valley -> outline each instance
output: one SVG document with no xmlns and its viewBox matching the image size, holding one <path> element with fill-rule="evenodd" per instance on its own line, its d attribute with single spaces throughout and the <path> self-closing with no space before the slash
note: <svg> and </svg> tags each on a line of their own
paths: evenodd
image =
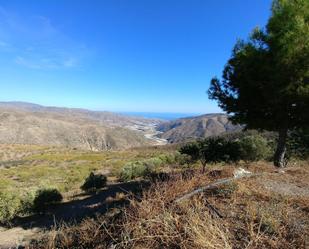
<svg viewBox="0 0 309 249">
<path fill-rule="evenodd" d="M 101 151 L 123 149 L 142 146 L 153 145 L 163 145 L 169 143 L 182 142 L 194 139 L 217 135 L 227 132 L 239 131 L 242 127 L 232 125 L 227 119 L 227 115 L 223 114 L 207 114 L 202 116 L 187 118 L 183 118 L 169 121 L 157 119 L 151 119 L 132 116 L 127 116 L 111 112 L 93 111 L 82 109 L 78 109 L 54 107 L 47 107 L 31 103 L 17 102 L 0 102 L 0 144 L 25 144 L 47 146 L 56 146 L 95 151 Z"/>
</svg>

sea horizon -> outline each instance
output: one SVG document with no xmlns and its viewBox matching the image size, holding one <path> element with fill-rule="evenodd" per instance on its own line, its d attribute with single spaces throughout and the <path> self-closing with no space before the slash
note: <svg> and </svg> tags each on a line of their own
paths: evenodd
<svg viewBox="0 0 309 249">
<path fill-rule="evenodd" d="M 172 120 L 189 117 L 195 116 L 202 115 L 201 113 L 184 113 L 162 112 L 118 112 L 118 113 L 123 115 L 140 117 L 153 119 Z"/>
</svg>

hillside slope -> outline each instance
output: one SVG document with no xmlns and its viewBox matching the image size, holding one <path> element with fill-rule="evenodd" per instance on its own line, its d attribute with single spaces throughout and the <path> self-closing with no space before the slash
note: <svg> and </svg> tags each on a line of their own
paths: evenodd
<svg viewBox="0 0 309 249">
<path fill-rule="evenodd" d="M 158 137 L 168 140 L 168 142 L 173 143 L 181 142 L 194 139 L 206 137 L 223 134 L 221 133 L 236 131 L 241 129 L 241 125 L 234 125 L 228 120 L 228 116 L 225 114 L 208 114 L 195 117 L 183 118 L 172 121 L 159 124 L 157 128 L 161 133 Z"/>
<path fill-rule="evenodd" d="M 154 140 L 145 137 L 146 132 L 160 121 L 124 116 L 108 112 L 98 112 L 81 109 L 77 109 L 50 107 L 46 107 L 33 104 L 16 102 L 8 103 L 2 102 L 0 105 L 0 143 L 4 144 L 31 144 L 60 146 L 75 147 L 81 149 L 97 151 L 113 149 L 117 149 L 154 144 Z"/>
</svg>

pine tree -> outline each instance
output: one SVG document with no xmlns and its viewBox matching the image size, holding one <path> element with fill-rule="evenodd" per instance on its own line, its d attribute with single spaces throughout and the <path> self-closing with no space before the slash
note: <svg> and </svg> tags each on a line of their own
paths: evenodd
<svg viewBox="0 0 309 249">
<path fill-rule="evenodd" d="M 273 131 L 277 131 L 279 135 L 274 161 L 275 166 L 280 167 L 285 166 L 286 139 L 288 131 L 292 129 L 308 127 L 309 123 L 309 0 L 274 0 L 272 7 L 272 14 L 265 29 L 256 28 L 247 41 L 238 41 L 233 50 L 232 55 L 224 69 L 222 79 L 213 78 L 208 92 L 210 98 L 218 101 L 220 107 L 231 115 L 231 120 L 236 123 L 244 124 L 249 128 Z"/>
</svg>

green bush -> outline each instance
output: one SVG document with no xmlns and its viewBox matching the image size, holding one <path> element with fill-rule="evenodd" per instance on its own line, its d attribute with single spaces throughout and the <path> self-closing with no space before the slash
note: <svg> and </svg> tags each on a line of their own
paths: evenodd
<svg viewBox="0 0 309 249">
<path fill-rule="evenodd" d="M 21 200 L 21 207 L 22 207 L 20 211 L 19 210 L 19 214 L 23 215 L 32 213 L 33 212 L 33 208 L 35 196 L 36 193 L 32 191 L 31 192 L 27 192 L 26 194 L 22 196 L 20 202 Z"/>
<path fill-rule="evenodd" d="M 92 171 L 89 176 L 86 178 L 84 183 L 81 187 L 82 190 L 85 191 L 89 192 L 94 191 L 98 189 L 102 188 L 106 186 L 107 178 L 105 175 L 100 174 L 96 174 L 96 176 Z"/>
<path fill-rule="evenodd" d="M 309 157 L 309 128 L 307 129 L 297 130 L 293 130 L 289 132 L 287 142 L 287 152 L 288 156 L 301 159 L 308 159 Z"/>
<path fill-rule="evenodd" d="M 144 177 L 148 176 L 152 171 L 153 173 L 153 165 L 150 166 L 150 163 L 148 162 L 145 163 L 144 161 L 138 161 L 134 162 L 131 162 L 126 164 L 123 168 L 120 174 L 120 180 L 123 181 L 127 181 L 132 180 L 139 177 Z"/>
<path fill-rule="evenodd" d="M 121 181 L 127 181 L 135 179 L 140 177 L 145 178 L 151 174 L 156 172 L 160 166 L 170 164 L 172 164 L 176 162 L 176 156 L 180 157 L 179 156 L 179 153 L 174 154 L 162 154 L 148 159 L 131 162 L 125 164 L 120 173 L 119 177 Z"/>
<path fill-rule="evenodd" d="M 20 211 L 22 209 L 21 200 L 17 195 L 12 194 L 8 193 L 4 193 L 0 192 L 0 223 L 5 223 L 9 221 L 17 215 Z"/>
<path fill-rule="evenodd" d="M 31 213 L 33 209 L 33 203 L 34 197 L 32 192 L 22 196 L 16 194 L 0 192 L 0 223 L 6 223 L 8 222 L 12 219 L 19 215 L 23 215 Z"/>
<path fill-rule="evenodd" d="M 179 152 L 182 154 L 189 156 L 189 159 L 193 162 L 199 160 L 201 155 L 200 153 L 201 149 L 201 143 L 200 141 L 198 142 L 193 142 L 186 144 L 180 148 Z"/>
<path fill-rule="evenodd" d="M 199 160 L 202 164 L 204 170 L 207 163 L 226 162 L 234 162 L 239 160 L 240 152 L 239 145 L 237 141 L 229 140 L 222 137 L 212 137 L 202 140 L 198 141 L 187 144 L 180 148 L 179 152 L 182 154 L 188 155 L 192 163 Z"/>
<path fill-rule="evenodd" d="M 217 137 L 211 137 L 198 141 L 187 144 L 180 148 L 179 152 L 189 156 L 191 162 L 200 161 L 205 169 L 206 164 L 210 163 L 225 162 L 236 162 L 240 160 L 251 161 L 257 161 L 262 159 L 266 159 L 270 158 L 272 150 L 271 145 L 271 141 L 256 132 L 252 132 L 243 134 L 239 133 L 233 134 L 229 134 L 225 136 Z"/>
<path fill-rule="evenodd" d="M 159 160 L 160 158 L 162 162 L 164 164 L 174 164 L 176 161 L 176 155 L 174 154 L 163 154 L 159 156 Z"/>
<path fill-rule="evenodd" d="M 266 139 L 259 135 L 251 135 L 242 138 L 239 140 L 240 150 L 240 157 L 242 160 L 249 161 L 257 161 L 263 159 L 267 159 L 271 154 L 271 149 Z"/>
<path fill-rule="evenodd" d="M 63 198 L 61 194 L 57 189 L 51 189 L 41 189 L 37 191 L 33 202 L 33 211 L 38 212 L 44 212 L 47 208 L 48 206 L 61 202 Z"/>
<path fill-rule="evenodd" d="M 190 157 L 188 155 L 184 154 L 181 154 L 178 150 L 175 155 L 175 163 L 182 165 L 188 166 L 188 162 L 190 161 Z"/>
<path fill-rule="evenodd" d="M 158 157 L 153 157 L 155 158 L 150 158 L 142 161 L 142 164 L 144 164 L 146 168 L 155 168 L 159 166 L 164 164 L 163 160 L 162 159 Z"/>
<path fill-rule="evenodd" d="M 239 160 L 239 145 L 236 141 L 224 139 L 223 137 L 211 137 L 206 139 L 199 142 L 200 144 L 200 157 L 202 161 L 203 164 L 209 163 L 224 162 L 234 162 Z"/>
</svg>

